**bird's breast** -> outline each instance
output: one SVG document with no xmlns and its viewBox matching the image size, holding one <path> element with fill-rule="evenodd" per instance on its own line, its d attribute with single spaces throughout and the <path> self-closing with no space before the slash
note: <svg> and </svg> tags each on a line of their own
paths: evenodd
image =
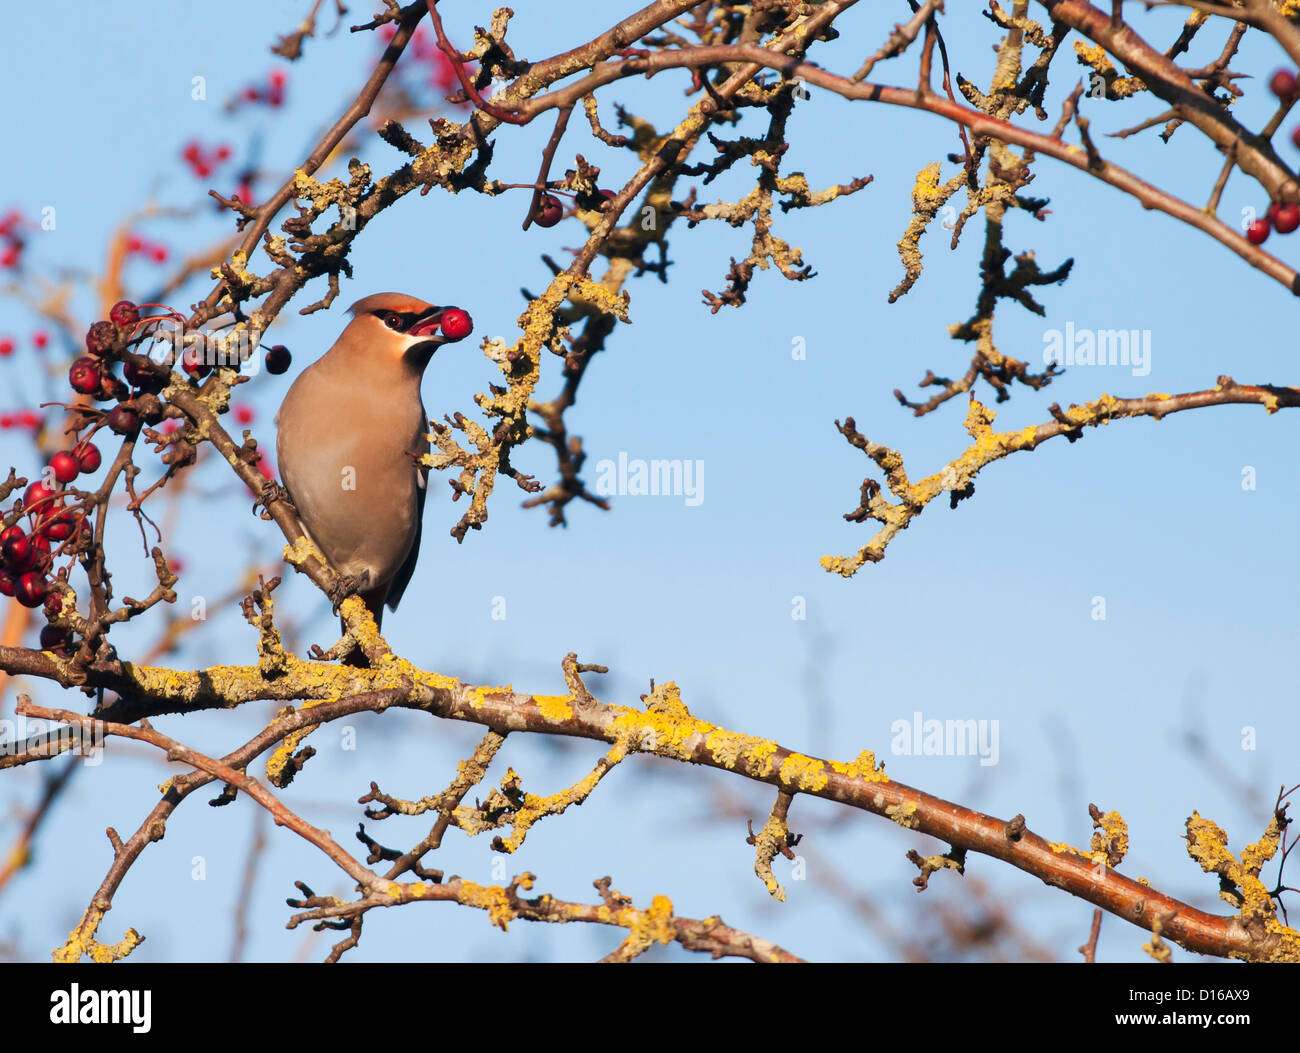
<svg viewBox="0 0 1300 1053">
<path fill-rule="evenodd" d="M 390 581 L 408 554 L 418 526 L 418 473 L 413 453 L 424 449 L 425 420 L 419 400 L 397 399 L 381 391 L 367 390 L 365 383 L 323 383 L 308 370 L 294 383 L 280 411 L 277 450 L 281 473 L 305 529 L 340 573 L 356 575 L 367 573 L 373 586 Z"/>
</svg>

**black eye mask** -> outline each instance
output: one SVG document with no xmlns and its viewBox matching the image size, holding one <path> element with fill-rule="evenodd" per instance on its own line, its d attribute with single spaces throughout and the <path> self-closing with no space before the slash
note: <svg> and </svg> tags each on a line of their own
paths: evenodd
<svg viewBox="0 0 1300 1053">
<path fill-rule="evenodd" d="M 421 321 L 433 321 L 432 325 L 426 329 L 429 334 L 437 331 L 437 321 L 444 308 L 435 307 L 425 312 L 403 312 L 380 309 L 369 312 L 387 326 L 390 318 L 395 317 L 400 320 L 400 326 L 388 326 L 395 332 L 408 332 Z"/>
</svg>

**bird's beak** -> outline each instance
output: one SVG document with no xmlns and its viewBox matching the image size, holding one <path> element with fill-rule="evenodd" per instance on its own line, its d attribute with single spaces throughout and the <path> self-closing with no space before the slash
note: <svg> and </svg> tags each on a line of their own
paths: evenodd
<svg viewBox="0 0 1300 1053">
<path fill-rule="evenodd" d="M 447 342 L 439 333 L 439 326 L 442 315 L 447 307 L 432 307 L 416 321 L 407 332 L 407 336 L 418 337 L 428 337 L 439 343 Z"/>
</svg>

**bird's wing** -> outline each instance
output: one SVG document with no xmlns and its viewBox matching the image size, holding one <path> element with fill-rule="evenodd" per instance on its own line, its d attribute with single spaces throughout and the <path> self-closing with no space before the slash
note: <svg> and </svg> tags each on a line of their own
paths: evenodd
<svg viewBox="0 0 1300 1053">
<path fill-rule="evenodd" d="M 427 494 L 429 468 L 422 464 L 417 464 L 417 511 L 415 535 L 409 553 L 390 584 L 386 600 L 387 607 L 391 610 L 395 611 L 414 571 L 418 559 L 422 535 L 422 520 Z M 427 452 L 430 447 L 426 437 L 423 447 L 423 452 Z M 421 414 L 427 428 L 427 417 L 421 405 Z"/>
</svg>

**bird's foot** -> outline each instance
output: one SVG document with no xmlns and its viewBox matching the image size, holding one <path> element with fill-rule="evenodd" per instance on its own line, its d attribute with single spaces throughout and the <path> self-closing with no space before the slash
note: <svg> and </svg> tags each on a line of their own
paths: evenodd
<svg viewBox="0 0 1300 1053">
<path fill-rule="evenodd" d="M 269 508 L 272 503 L 281 502 L 288 506 L 296 516 L 297 511 L 286 488 L 274 480 L 267 480 L 264 484 L 253 505 L 253 510 L 255 514 L 260 506 L 263 510 L 259 515 L 264 520 L 271 520 Z"/>
<path fill-rule="evenodd" d="M 369 586 L 370 582 L 370 570 L 364 570 L 360 575 L 340 575 L 328 594 L 332 604 L 334 612 L 337 613 L 344 600 Z"/>
</svg>

